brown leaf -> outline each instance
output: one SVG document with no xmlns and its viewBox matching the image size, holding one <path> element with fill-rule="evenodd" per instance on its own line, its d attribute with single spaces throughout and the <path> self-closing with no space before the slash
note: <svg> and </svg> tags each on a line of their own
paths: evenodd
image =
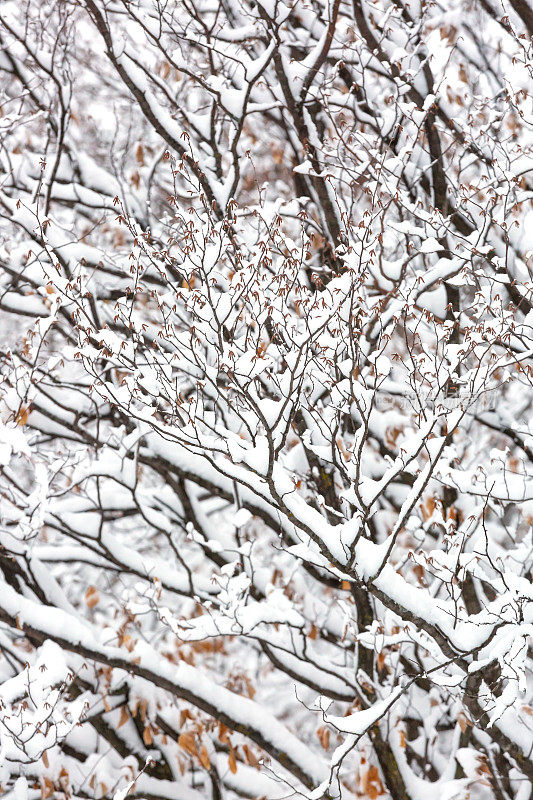
<svg viewBox="0 0 533 800">
<path fill-rule="evenodd" d="M 146 715 L 148 704 L 148 700 L 144 698 L 143 698 L 140 703 L 140 713 L 141 719 L 144 723 L 146 720 Z"/>
<path fill-rule="evenodd" d="M 419 582 L 423 585 L 425 585 L 425 573 L 424 568 L 423 566 L 419 564 L 415 564 L 412 569 Z"/>
<path fill-rule="evenodd" d="M 182 728 L 185 724 L 188 719 L 192 719 L 192 715 L 188 709 L 182 709 L 180 712 L 179 727 Z"/>
<path fill-rule="evenodd" d="M 122 706 L 121 709 L 120 719 L 118 724 L 118 728 L 122 727 L 130 718 L 130 715 L 126 706 Z"/>
<path fill-rule="evenodd" d="M 422 514 L 424 521 L 426 521 L 433 515 L 436 505 L 436 501 L 434 496 L 430 495 L 421 506 Z"/>
<path fill-rule="evenodd" d="M 16 418 L 16 424 L 20 426 L 26 426 L 28 419 L 28 410 L 25 406 L 21 406 L 18 414 Z"/>
<path fill-rule="evenodd" d="M 320 727 L 317 731 L 317 735 L 319 739 L 321 745 L 324 750 L 328 750 L 330 741 L 330 732 L 328 728 L 324 727 Z"/>
<path fill-rule="evenodd" d="M 248 764 L 256 769 L 260 769 L 260 764 L 259 760 L 250 748 L 245 744 L 243 747 L 244 754 Z"/>
<path fill-rule="evenodd" d="M 477 760 L 478 760 L 478 764 L 477 768 L 478 774 L 483 775 L 481 774 L 486 774 L 492 777 L 492 774 L 484 756 L 479 756 Z"/>
<path fill-rule="evenodd" d="M 66 792 L 68 789 L 70 782 L 70 777 L 68 771 L 63 767 L 60 772 L 59 779 L 59 783 L 62 789 Z"/>
<path fill-rule="evenodd" d="M 144 160 L 144 150 L 143 146 L 140 142 L 136 149 L 136 159 L 138 164 L 143 165 L 144 165 L 145 161 Z"/>
<path fill-rule="evenodd" d="M 48 770 L 49 766 L 49 761 L 47 751 L 43 751 L 42 756 L 42 760 L 44 764 L 44 765 Z"/>
<path fill-rule="evenodd" d="M 202 745 L 200 749 L 199 757 L 202 765 L 206 770 L 210 770 L 211 764 L 207 750 L 205 746 L 206 745 Z"/>
<path fill-rule="evenodd" d="M 230 771 L 234 774 L 237 772 L 237 764 L 235 755 L 233 750 L 232 748 L 228 757 L 228 762 Z"/>
<path fill-rule="evenodd" d="M 341 437 L 337 437 L 337 445 L 342 454 L 343 457 L 346 462 L 350 461 L 351 456 L 351 452 L 347 449 Z"/>
<path fill-rule="evenodd" d="M 457 720 L 463 734 L 466 730 L 468 726 L 472 726 L 471 722 L 462 711 L 458 715 Z"/>
<path fill-rule="evenodd" d="M 198 752 L 196 744 L 195 737 L 194 733 L 190 732 L 185 732 L 180 735 L 178 741 L 178 745 L 187 752 L 192 755 L 198 755 Z"/>
<path fill-rule="evenodd" d="M 396 445 L 398 437 L 403 431 L 403 428 L 397 427 L 393 427 L 391 428 L 387 428 L 385 435 L 385 441 L 387 445 L 390 449 L 394 449 Z"/>
<path fill-rule="evenodd" d="M 90 585 L 85 594 L 85 601 L 88 607 L 92 609 L 97 605 L 100 599 L 100 596 L 98 591 L 95 586 Z"/>
<path fill-rule="evenodd" d="M 230 742 L 228 732 L 228 728 L 223 723 L 219 723 L 219 727 L 218 736 L 220 742 L 224 744 L 229 744 Z"/>
<path fill-rule="evenodd" d="M 152 731 L 150 726 L 148 724 L 144 729 L 143 735 L 143 739 L 144 743 L 148 746 L 152 745 L 153 741 Z"/>
<path fill-rule="evenodd" d="M 125 647 L 128 651 L 128 652 L 132 652 L 135 647 L 135 643 L 131 636 L 129 634 L 125 634 L 122 638 L 121 645 Z"/>
<path fill-rule="evenodd" d="M 379 795 L 384 794 L 384 789 L 379 773 L 378 768 L 374 765 L 370 765 L 368 770 L 369 776 L 369 784 L 368 793 L 372 800 Z"/>
</svg>

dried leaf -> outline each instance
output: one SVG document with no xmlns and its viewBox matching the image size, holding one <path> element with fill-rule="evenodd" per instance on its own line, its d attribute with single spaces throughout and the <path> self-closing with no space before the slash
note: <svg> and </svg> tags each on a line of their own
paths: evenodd
<svg viewBox="0 0 533 800">
<path fill-rule="evenodd" d="M 16 424 L 20 426 L 26 426 L 28 419 L 28 410 L 25 406 L 21 406 L 18 414 L 16 418 Z"/>
<path fill-rule="evenodd" d="M 328 728 L 324 727 L 320 727 L 317 731 L 317 735 L 319 739 L 321 745 L 324 750 L 328 750 L 330 741 L 330 732 Z"/>
<path fill-rule="evenodd" d="M 143 723 L 146 721 L 146 715 L 148 704 L 148 700 L 144 697 L 140 702 L 140 716 Z"/>
<path fill-rule="evenodd" d="M 431 518 L 435 510 L 436 504 L 435 496 L 431 495 L 420 505 L 424 522 Z"/>
<path fill-rule="evenodd" d="M 249 765 L 257 769 L 261 768 L 259 760 L 250 748 L 245 744 L 243 747 L 244 754 L 247 762 Z"/>
<path fill-rule="evenodd" d="M 143 739 L 144 743 L 148 746 L 152 745 L 153 741 L 152 731 L 150 726 L 148 724 L 144 729 L 143 735 Z"/>
<path fill-rule="evenodd" d="M 230 741 L 228 733 L 228 729 L 223 723 L 219 723 L 219 727 L 218 736 L 220 742 L 224 744 L 228 744 L 229 746 Z"/>
<path fill-rule="evenodd" d="M 189 731 L 184 733 L 180 734 L 178 741 L 178 745 L 187 752 L 192 755 L 198 755 L 198 752 L 195 738 L 195 734 Z"/>
<path fill-rule="evenodd" d="M 199 757 L 202 765 L 206 770 L 210 770 L 211 764 L 207 750 L 205 746 L 206 745 L 202 745 L 200 749 Z"/>
<path fill-rule="evenodd" d="M 235 755 L 233 750 L 232 748 L 228 757 L 228 762 L 230 771 L 234 774 L 237 772 L 237 763 Z"/>
<path fill-rule="evenodd" d="M 90 585 L 85 594 L 85 601 L 88 607 L 92 609 L 97 605 L 100 599 L 100 596 L 98 591 L 95 586 Z"/>
<path fill-rule="evenodd" d="M 458 715 L 457 720 L 459 725 L 462 732 L 464 734 L 468 726 L 472 726 L 471 722 L 462 711 Z"/>
<path fill-rule="evenodd" d="M 120 719 L 118 724 L 118 728 L 122 727 L 130 718 L 130 715 L 126 706 L 122 706 L 121 708 Z"/>
<path fill-rule="evenodd" d="M 49 766 L 49 761 L 47 751 L 43 751 L 42 756 L 42 760 L 44 764 L 44 765 L 48 770 Z"/>
</svg>

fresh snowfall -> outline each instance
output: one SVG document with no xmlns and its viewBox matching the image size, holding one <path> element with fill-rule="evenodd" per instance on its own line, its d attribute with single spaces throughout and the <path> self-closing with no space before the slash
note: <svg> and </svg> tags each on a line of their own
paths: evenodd
<svg viewBox="0 0 533 800">
<path fill-rule="evenodd" d="M 533 800 L 533 0 L 1 0 L 0 5 L 0 797 L 4 800 Z"/>
</svg>

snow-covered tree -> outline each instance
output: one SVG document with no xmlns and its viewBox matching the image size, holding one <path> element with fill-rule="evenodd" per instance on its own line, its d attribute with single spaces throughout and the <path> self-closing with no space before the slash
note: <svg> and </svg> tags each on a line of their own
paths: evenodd
<svg viewBox="0 0 533 800">
<path fill-rule="evenodd" d="M 398 800 L 529 800 L 533 783 L 533 280 L 533 6 L 526 0 L 3 0 L 0 8 L 0 782 L 5 797 L 212 800 L 243 798 L 390 798 Z"/>
</svg>

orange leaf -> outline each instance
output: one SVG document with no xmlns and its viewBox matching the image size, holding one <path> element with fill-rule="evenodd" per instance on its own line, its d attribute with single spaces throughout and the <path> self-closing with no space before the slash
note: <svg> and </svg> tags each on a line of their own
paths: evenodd
<svg viewBox="0 0 533 800">
<path fill-rule="evenodd" d="M 186 732 L 179 735 L 178 745 L 187 752 L 192 755 L 198 755 L 197 746 L 196 747 L 195 735 L 191 732 Z"/>
<path fill-rule="evenodd" d="M 144 729 L 143 735 L 143 739 L 144 743 L 148 746 L 152 745 L 153 741 L 152 733 L 151 728 L 148 724 Z"/>
<path fill-rule="evenodd" d="M 228 759 L 229 768 L 233 775 L 237 772 L 237 764 L 235 756 L 233 749 L 231 749 Z"/>
<path fill-rule="evenodd" d="M 85 601 L 88 607 L 92 609 L 98 604 L 100 597 L 98 590 L 94 586 L 90 585 L 85 594 Z"/>
<path fill-rule="evenodd" d="M 244 680 L 246 685 L 248 695 L 252 700 L 255 695 L 256 691 L 256 690 L 249 678 L 245 676 Z"/>
<path fill-rule="evenodd" d="M 426 521 L 432 516 L 435 510 L 436 505 L 436 501 L 434 496 L 430 495 L 426 500 L 421 506 L 423 520 Z"/>
<path fill-rule="evenodd" d="M 460 712 L 457 717 L 458 723 L 461 729 L 462 733 L 466 733 L 465 732 L 468 726 L 472 726 L 472 723 L 470 721 L 463 712 Z"/>
<path fill-rule="evenodd" d="M 28 419 L 28 409 L 22 405 L 16 418 L 16 424 L 20 426 L 26 426 Z"/>
<path fill-rule="evenodd" d="M 118 728 L 122 727 L 130 718 L 130 715 L 128 711 L 126 706 L 122 706 L 121 709 L 120 719 L 118 724 Z"/>
<path fill-rule="evenodd" d="M 230 742 L 228 733 L 228 729 L 223 723 L 219 723 L 219 727 L 218 736 L 220 742 L 224 744 L 229 744 Z"/>
<path fill-rule="evenodd" d="M 328 750 L 330 741 L 330 732 L 328 728 L 324 727 L 320 727 L 317 731 L 317 734 L 321 745 L 324 750 Z"/>
<path fill-rule="evenodd" d="M 211 764 L 208 753 L 206 747 L 202 744 L 200 751 L 199 757 L 202 765 L 206 770 L 210 770 Z"/>
<path fill-rule="evenodd" d="M 180 728 L 183 727 L 188 719 L 192 719 L 192 715 L 188 709 L 182 709 L 180 712 L 180 717 L 179 724 Z"/>
<path fill-rule="evenodd" d="M 259 760 L 255 755 L 251 749 L 245 744 L 243 747 L 245 757 L 249 765 L 257 769 L 261 768 Z"/>
<path fill-rule="evenodd" d="M 141 719 L 144 723 L 146 720 L 146 715 L 148 704 L 148 700 L 144 698 L 143 698 L 140 703 L 140 713 Z"/>
</svg>

